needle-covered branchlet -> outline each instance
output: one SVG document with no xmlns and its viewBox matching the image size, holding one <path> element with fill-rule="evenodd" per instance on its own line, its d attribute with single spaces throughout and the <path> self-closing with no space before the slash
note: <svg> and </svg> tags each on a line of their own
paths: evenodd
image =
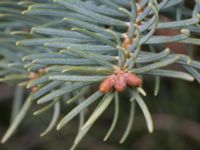
<svg viewBox="0 0 200 150">
<path fill-rule="evenodd" d="M 110 109 L 109 105 L 114 104 L 114 115 L 112 123 L 106 135 L 105 140 L 108 139 L 114 130 L 118 120 L 119 110 L 122 107 L 120 103 L 120 92 L 127 91 L 126 96 L 129 101 L 130 108 L 129 117 L 126 128 L 119 143 L 123 143 L 127 138 L 133 125 L 135 112 L 135 102 L 141 109 L 145 118 L 149 132 L 153 132 L 153 122 L 147 106 L 142 98 L 146 93 L 142 87 L 142 79 L 149 75 L 155 78 L 155 85 L 154 92 L 156 96 L 160 88 L 160 79 L 164 77 L 193 81 L 195 77 L 200 83 L 200 62 L 192 59 L 188 55 L 172 53 L 169 51 L 168 47 L 173 50 L 176 45 L 183 44 L 189 48 L 190 53 L 200 42 L 199 36 L 200 8 L 200 3 L 196 0 L 193 10 L 186 6 L 184 0 L 175 1 L 171 0 L 115 0 L 109 1 L 101 0 L 79 0 L 73 1 L 59 0 L 39 2 L 29 3 L 25 1 L 17 3 L 13 0 L 1 0 L 0 5 L 6 13 L 0 15 L 2 18 L 9 17 L 9 19 L 3 19 L 0 23 L 1 37 L 0 48 L 1 61 L 0 70 L 0 82 L 5 82 L 11 84 L 18 84 L 25 88 L 30 89 L 30 93 L 27 99 L 3 137 L 1 141 L 3 144 L 13 135 L 27 113 L 31 106 L 36 103 L 42 108 L 36 111 L 38 115 L 53 109 L 53 115 L 48 127 L 41 135 L 47 134 L 55 128 L 60 129 L 69 123 L 74 118 L 79 115 L 79 128 L 77 136 L 71 150 L 74 150 L 79 143 L 106 109 Z M 15 101 L 13 104 L 17 106 L 24 96 L 22 91 L 16 88 Z M 177 64 L 185 69 L 176 72 L 177 68 L 167 67 L 173 64 Z M 89 109 L 94 107 L 95 103 L 99 103 L 89 117 L 90 111 L 86 114 L 84 110 Z M 102 81 L 98 89 L 90 90 L 98 81 Z M 60 114 L 60 108 L 64 108 L 66 115 Z M 160 31 L 173 31 L 173 34 L 165 33 Z M 16 9 L 14 16 L 9 9 Z M 61 102 L 67 98 L 67 106 Z M 182 50 L 185 48 L 178 46 L 178 49 Z M 163 17 L 169 19 L 163 21 Z M 64 117 L 59 121 L 60 116 Z M 187 10 L 186 14 L 183 10 Z M 69 109 L 65 109 L 69 105 Z"/>
</svg>

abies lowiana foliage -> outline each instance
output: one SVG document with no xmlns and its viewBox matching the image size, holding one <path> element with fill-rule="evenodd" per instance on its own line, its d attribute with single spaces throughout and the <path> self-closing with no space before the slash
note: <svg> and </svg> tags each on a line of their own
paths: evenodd
<svg viewBox="0 0 200 150">
<path fill-rule="evenodd" d="M 25 116 L 32 105 L 38 105 L 42 107 L 33 114 L 40 115 L 50 109 L 53 109 L 52 119 L 48 127 L 41 135 L 42 137 L 55 128 L 58 130 L 65 126 L 74 118 L 79 116 L 79 130 L 77 136 L 71 149 L 75 148 L 97 120 L 112 103 L 115 109 L 112 123 L 104 139 L 106 141 L 114 130 L 118 119 L 120 104 L 119 93 L 126 93 L 129 98 L 130 106 L 129 119 L 120 143 L 124 142 L 130 133 L 134 120 L 135 104 L 137 103 L 144 115 L 149 132 L 153 132 L 153 122 L 149 111 L 142 97 L 147 93 L 143 87 L 146 77 L 151 76 L 155 79 L 155 89 L 154 94 L 158 95 L 160 84 L 160 79 L 163 77 L 187 80 L 192 82 L 195 78 L 200 83 L 200 62 L 192 59 L 192 57 L 188 55 L 174 53 L 170 49 L 170 44 L 182 43 L 188 46 L 188 52 L 192 54 L 193 49 L 196 45 L 200 45 L 200 39 L 198 38 L 200 31 L 200 1 L 196 0 L 193 9 L 185 7 L 184 0 L 69 0 L 25 0 L 21 1 L 13 0 L 1 0 L 0 3 L 0 70 L 1 82 L 5 82 L 13 85 L 17 85 L 16 92 L 16 100 L 19 101 L 23 98 L 23 89 L 30 89 L 29 95 L 17 115 L 13 117 L 13 120 L 9 128 L 3 137 L 1 142 L 5 143 L 15 131 Z M 60 109 L 69 105 L 73 105 L 72 109 L 67 111 L 65 116 L 60 120 Z M 98 104 L 91 114 L 86 114 L 85 110 L 90 108 L 90 105 L 98 101 Z M 177 64 L 183 68 L 182 71 L 173 70 L 166 66 Z M 164 34 L 168 31 L 174 31 L 175 35 L 163 34 L 158 31 L 165 31 Z"/>
</svg>

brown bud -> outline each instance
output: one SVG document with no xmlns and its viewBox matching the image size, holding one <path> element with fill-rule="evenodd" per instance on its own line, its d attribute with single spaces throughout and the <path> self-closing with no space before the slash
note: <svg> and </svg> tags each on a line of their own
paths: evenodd
<svg viewBox="0 0 200 150">
<path fill-rule="evenodd" d="M 33 87 L 31 90 L 32 93 L 36 92 L 38 89 L 37 87 Z"/>
<path fill-rule="evenodd" d="M 38 72 L 42 74 L 48 73 L 48 68 L 41 68 L 43 69 L 39 69 Z"/>
<path fill-rule="evenodd" d="M 115 75 L 112 75 L 110 76 L 104 80 L 101 84 L 99 88 L 99 91 L 103 93 L 107 93 L 111 91 L 112 91 L 113 87 L 115 83 Z"/>
<path fill-rule="evenodd" d="M 142 85 L 142 81 L 137 75 L 130 73 L 126 73 L 126 81 L 127 85 L 131 86 L 138 87 Z"/>
<path fill-rule="evenodd" d="M 126 34 L 126 38 L 125 36 L 123 43 L 123 47 L 126 49 L 128 49 L 133 42 L 132 38 L 131 40 Z"/>
<path fill-rule="evenodd" d="M 37 79 L 38 77 L 38 75 L 36 73 L 32 72 L 29 74 L 29 78 L 33 79 Z"/>
<path fill-rule="evenodd" d="M 114 86 L 116 91 L 121 92 L 123 92 L 126 88 L 126 78 L 124 73 L 119 73 L 118 75 L 117 73 L 116 80 Z"/>
</svg>

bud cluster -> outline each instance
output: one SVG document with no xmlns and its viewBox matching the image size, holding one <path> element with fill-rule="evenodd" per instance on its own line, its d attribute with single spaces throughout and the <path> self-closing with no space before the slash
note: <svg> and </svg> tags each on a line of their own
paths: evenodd
<svg viewBox="0 0 200 150">
<path fill-rule="evenodd" d="M 135 74 L 128 72 L 122 71 L 120 71 L 107 77 L 101 84 L 99 88 L 99 89 L 102 93 L 106 93 L 112 91 L 113 89 L 113 87 L 116 91 L 120 92 L 123 92 L 126 88 L 128 86 L 136 87 L 140 87 L 142 84 L 142 80 Z"/>
</svg>

